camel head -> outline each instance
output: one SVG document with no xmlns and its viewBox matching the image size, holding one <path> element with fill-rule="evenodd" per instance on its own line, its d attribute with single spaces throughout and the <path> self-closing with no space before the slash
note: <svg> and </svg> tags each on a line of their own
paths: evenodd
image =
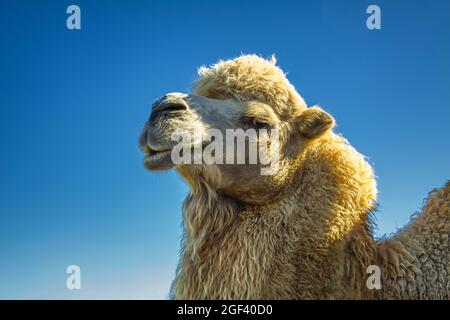
<svg viewBox="0 0 450 320">
<path fill-rule="evenodd" d="M 254 55 L 245 55 L 229 61 L 221 61 L 209 68 L 202 67 L 199 71 L 200 78 L 194 84 L 192 94 L 178 93 L 168 93 L 153 103 L 151 114 L 140 137 L 141 148 L 145 154 L 144 164 L 150 171 L 163 171 L 174 167 L 189 184 L 193 192 L 202 186 L 221 192 L 243 202 L 257 204 L 267 203 L 282 195 L 301 166 L 301 158 L 310 143 L 332 130 L 334 119 L 320 108 L 315 106 L 308 108 L 304 101 L 287 79 L 281 69 L 277 67 L 275 59 L 267 60 Z M 258 144 L 256 161 L 251 161 L 255 149 L 250 146 L 250 141 Z M 239 148 L 239 141 L 244 141 L 244 148 Z M 263 168 L 270 169 L 269 173 L 263 173 Z M 243 134 L 243 140 L 239 140 L 238 134 Z M 220 161 L 211 161 L 211 155 L 215 159 Z M 183 161 L 179 161 L 181 157 L 186 157 Z M 221 144 L 217 139 L 224 139 Z M 210 147 L 214 141 L 215 148 Z M 231 140 L 234 144 L 229 148 Z"/>
</svg>

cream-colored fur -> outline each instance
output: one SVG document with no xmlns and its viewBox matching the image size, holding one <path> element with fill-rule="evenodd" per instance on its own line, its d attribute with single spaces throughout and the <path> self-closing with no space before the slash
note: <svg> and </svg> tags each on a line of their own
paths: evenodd
<svg viewBox="0 0 450 320">
<path fill-rule="evenodd" d="M 258 101 L 270 106 L 280 123 L 286 124 L 282 138 L 285 152 L 280 170 L 270 180 L 244 179 L 239 175 L 230 174 L 237 184 L 224 185 L 221 169 L 209 170 L 199 167 L 182 166 L 176 168 L 191 186 L 191 192 L 183 205 L 184 232 L 180 261 L 171 290 L 172 298 L 181 299 L 429 299 L 450 299 L 450 183 L 430 193 L 423 210 L 403 229 L 390 239 L 374 240 L 371 220 L 377 193 L 375 178 L 371 166 L 343 137 L 333 132 L 331 119 L 319 109 L 309 108 L 273 60 L 267 60 L 251 55 L 217 63 L 213 67 L 200 69 L 200 78 L 194 85 L 193 94 L 219 100 L 232 99 L 239 102 Z M 381 272 L 381 290 L 369 290 L 366 285 L 369 265 L 379 265 Z"/>
</svg>

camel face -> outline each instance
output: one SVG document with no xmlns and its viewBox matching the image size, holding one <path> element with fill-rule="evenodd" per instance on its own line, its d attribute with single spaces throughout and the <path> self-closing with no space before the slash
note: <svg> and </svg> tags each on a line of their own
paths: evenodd
<svg viewBox="0 0 450 320">
<path fill-rule="evenodd" d="M 153 103 L 151 115 L 141 135 L 141 147 L 145 154 L 144 164 L 150 171 L 162 171 L 174 167 L 187 181 L 194 190 L 200 180 L 212 187 L 247 203 L 262 204 L 277 198 L 287 185 L 286 181 L 299 157 L 306 148 L 308 141 L 329 129 L 333 119 L 319 108 L 311 108 L 299 114 L 293 113 L 290 118 L 278 116 L 272 107 L 258 100 L 238 101 L 232 98 L 222 99 L 179 93 L 169 93 Z M 177 131 L 190 137 L 182 150 L 191 153 L 190 162 L 182 163 L 174 163 L 174 152 L 180 142 L 175 139 Z M 207 161 L 205 152 L 213 141 L 218 143 L 217 139 L 224 139 L 213 152 L 224 154 L 215 162 Z M 271 174 L 262 174 L 262 169 L 270 166 Z M 251 163 L 250 159 L 256 150 L 256 162 Z M 257 148 L 251 148 L 251 141 L 257 143 Z M 237 137 L 240 133 L 244 135 L 242 141 Z M 200 159 L 196 158 L 196 152 L 200 150 Z M 239 141 L 244 142 L 244 147 L 239 145 Z M 211 139 L 211 133 L 215 133 L 214 139 Z M 241 156 L 244 161 L 237 160 Z M 256 134 L 251 136 L 248 132 Z M 232 157 L 228 157 L 231 151 Z"/>
<path fill-rule="evenodd" d="M 280 137 L 276 137 L 277 141 L 268 141 L 276 135 L 270 135 L 272 131 L 284 129 L 280 120 L 275 114 L 270 106 L 258 101 L 249 101 L 241 102 L 234 99 L 216 99 L 193 95 L 178 93 L 169 93 L 153 103 L 151 115 L 141 135 L 141 148 L 145 154 L 144 164 L 150 171 L 162 171 L 175 167 L 188 182 L 198 181 L 201 176 L 210 186 L 223 191 L 241 191 L 243 186 L 249 182 L 262 188 L 270 183 L 270 178 L 264 177 L 261 173 L 263 168 L 273 164 L 261 161 L 262 157 L 268 159 L 271 153 L 280 152 L 273 147 L 278 141 Z M 175 163 L 175 150 L 180 143 L 176 137 L 177 132 L 189 137 L 181 153 L 188 151 L 190 161 L 182 163 Z M 205 159 L 208 148 L 214 140 L 217 145 L 213 153 L 216 161 L 211 162 Z M 257 146 L 264 144 L 267 148 L 252 148 L 250 140 Z M 256 150 L 256 160 L 252 163 L 250 159 Z M 276 176 L 276 168 L 272 173 Z"/>
<path fill-rule="evenodd" d="M 272 201 L 289 188 L 291 179 L 301 165 L 301 156 L 306 150 L 310 141 L 314 140 L 332 128 L 334 119 L 318 107 L 307 108 L 303 100 L 286 78 L 284 74 L 275 64 L 275 60 L 266 60 L 256 56 L 243 56 L 236 59 L 219 63 L 209 68 L 200 69 L 201 78 L 194 84 L 193 94 L 171 93 L 165 95 L 153 104 L 151 115 L 141 135 L 140 144 L 145 155 L 144 164 L 151 171 L 162 171 L 175 167 L 195 192 L 201 183 L 247 203 L 262 204 Z M 244 133 L 240 146 L 238 136 L 235 141 L 230 135 Z M 179 156 L 188 157 L 189 161 L 175 161 L 177 151 Z M 207 160 L 208 156 L 214 156 L 215 161 Z M 216 147 L 210 148 L 213 140 Z M 180 144 L 184 146 L 178 153 Z"/>
</svg>

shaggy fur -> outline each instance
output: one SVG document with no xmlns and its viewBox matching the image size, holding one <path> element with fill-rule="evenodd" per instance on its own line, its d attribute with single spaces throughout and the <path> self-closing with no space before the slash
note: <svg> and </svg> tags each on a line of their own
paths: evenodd
<svg viewBox="0 0 450 320">
<path fill-rule="evenodd" d="M 190 184 L 191 192 L 185 201 L 183 209 L 184 227 L 181 256 L 176 276 L 171 289 L 172 296 L 177 299 L 420 299 L 450 299 L 450 183 L 430 193 L 422 212 L 413 218 L 410 224 L 390 239 L 375 240 L 373 236 L 371 214 L 376 203 L 376 183 L 371 166 L 344 138 L 329 130 L 318 138 L 310 140 L 279 177 L 283 177 L 283 190 L 277 190 L 279 196 L 263 204 L 249 204 L 214 187 L 205 175 L 193 174 L 184 168 L 177 169 Z M 276 65 L 274 59 L 269 61 L 252 55 L 221 62 L 209 68 L 203 68 L 193 90 L 195 94 L 218 99 L 232 98 L 241 101 L 256 100 L 269 104 L 280 118 L 301 114 L 307 109 L 303 100 Z M 368 275 L 366 271 L 369 265 L 378 265 L 381 269 L 381 290 L 369 290 L 366 285 Z"/>
</svg>

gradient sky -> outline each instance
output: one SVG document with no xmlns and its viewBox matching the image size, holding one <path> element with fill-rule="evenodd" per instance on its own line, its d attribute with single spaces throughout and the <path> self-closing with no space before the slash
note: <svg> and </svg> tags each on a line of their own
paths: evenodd
<svg viewBox="0 0 450 320">
<path fill-rule="evenodd" d="M 0 298 L 166 298 L 178 258 L 182 201 L 189 190 L 175 172 L 153 174 L 144 170 L 136 139 L 149 113 L 152 101 L 168 92 L 189 90 L 198 66 L 245 53 L 256 53 L 265 57 L 275 54 L 289 78 L 309 104 L 319 104 L 336 118 L 339 131 L 361 152 L 366 155 L 376 171 L 380 191 L 377 235 L 389 234 L 406 223 L 412 213 L 419 209 L 427 193 L 450 178 L 450 61 L 450 2 L 446 1 L 229 1 L 8 1 L 2 0 L 0 8 Z M 369 4 L 379 4 L 382 12 L 382 30 L 372 32 L 366 28 L 366 9 Z M 66 27 L 66 7 L 71 4 L 80 5 L 82 13 L 82 31 L 69 31 Z M 66 290 L 66 266 L 78 264 L 82 271 L 82 290 Z"/>
</svg>

